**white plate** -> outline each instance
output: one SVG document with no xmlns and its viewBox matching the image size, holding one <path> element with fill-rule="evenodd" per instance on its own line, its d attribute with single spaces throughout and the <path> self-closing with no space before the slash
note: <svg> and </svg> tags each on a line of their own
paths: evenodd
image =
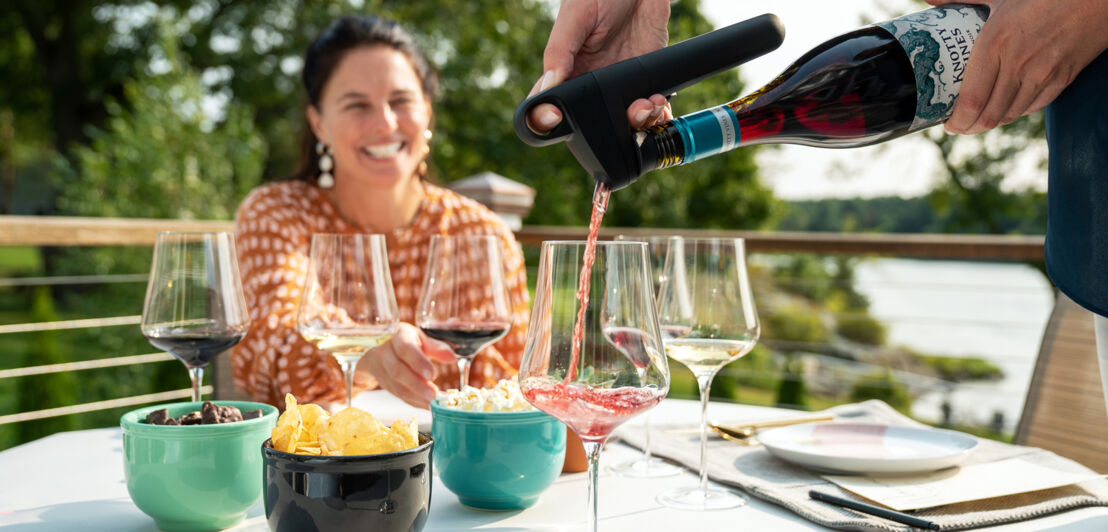
<svg viewBox="0 0 1108 532">
<path fill-rule="evenodd" d="M 783 427 L 759 432 L 758 439 L 775 456 L 802 466 L 829 472 L 864 474 L 903 474 L 933 471 L 960 464 L 977 444 L 976 439 L 963 433 L 939 429 L 906 427 L 876 424 L 826 422 Z"/>
</svg>

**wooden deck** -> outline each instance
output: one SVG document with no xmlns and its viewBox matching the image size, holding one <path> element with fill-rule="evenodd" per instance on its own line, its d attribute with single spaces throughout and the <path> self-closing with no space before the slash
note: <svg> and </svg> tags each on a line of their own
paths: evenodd
<svg viewBox="0 0 1108 532">
<path fill-rule="evenodd" d="M 1059 294 L 1045 332 L 1020 422 L 1015 435 L 1016 443 L 1044 448 L 1081 463 L 1100 473 L 1108 473 L 1108 418 L 1098 364 L 1093 321 L 1093 314 L 1081 307 L 1064 295 Z"/>
</svg>

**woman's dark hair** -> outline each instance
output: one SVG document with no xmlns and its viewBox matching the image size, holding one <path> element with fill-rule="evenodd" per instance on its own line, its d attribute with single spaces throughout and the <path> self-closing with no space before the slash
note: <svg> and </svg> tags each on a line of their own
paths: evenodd
<svg viewBox="0 0 1108 532">
<path fill-rule="evenodd" d="M 416 45 L 413 35 L 396 22 L 374 16 L 356 15 L 345 15 L 335 21 L 315 38 L 307 50 L 304 60 L 302 78 L 309 104 L 318 109 L 323 90 L 338 65 L 349 51 L 359 48 L 378 45 L 387 46 L 405 55 L 420 79 L 424 96 L 431 102 L 437 87 L 437 75 Z M 318 166 L 319 156 L 316 152 L 317 139 L 310 128 L 305 124 L 302 142 L 299 168 L 292 178 L 313 182 L 318 178 L 319 170 Z"/>
</svg>

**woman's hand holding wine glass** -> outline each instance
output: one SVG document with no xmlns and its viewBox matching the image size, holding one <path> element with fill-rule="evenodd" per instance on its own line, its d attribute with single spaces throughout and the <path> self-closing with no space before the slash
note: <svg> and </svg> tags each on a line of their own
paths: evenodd
<svg viewBox="0 0 1108 532">
<path fill-rule="evenodd" d="M 506 288 L 498 238 L 494 236 L 447 236 L 437 235 L 431 238 L 428 262 L 417 312 L 417 324 L 425 335 L 447 344 L 455 353 L 460 376 L 459 390 L 467 386 L 470 365 L 478 352 L 506 335 L 511 327 L 512 309 Z"/>
<path fill-rule="evenodd" d="M 297 331 L 307 340 L 322 350 L 330 352 L 340 364 L 344 375 L 347 407 L 351 406 L 355 366 L 367 351 L 388 341 L 397 330 L 398 312 L 391 280 L 383 235 L 345 234 L 314 234 L 312 240 L 309 263 L 300 306 L 297 315 Z"/>
<path fill-rule="evenodd" d="M 437 370 L 432 361 L 450 363 L 455 361 L 455 355 L 448 346 L 429 337 L 409 323 L 401 322 L 392 338 L 384 344 L 371 350 L 359 363 L 359 371 L 366 371 L 373 376 L 387 376 L 387 378 L 378 378 L 379 386 L 412 406 L 426 409 L 439 392 L 433 381 L 437 376 Z"/>
</svg>

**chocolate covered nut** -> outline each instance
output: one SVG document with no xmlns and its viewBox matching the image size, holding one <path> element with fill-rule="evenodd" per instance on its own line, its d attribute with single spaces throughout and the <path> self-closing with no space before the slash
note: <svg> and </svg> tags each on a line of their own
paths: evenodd
<svg viewBox="0 0 1108 532">
<path fill-rule="evenodd" d="M 244 418 L 238 408 L 231 406 L 224 406 L 216 405 L 210 402 L 205 402 L 202 406 L 202 414 L 203 424 L 214 424 L 240 421 Z"/>
<path fill-rule="evenodd" d="M 167 422 L 168 421 L 173 419 L 168 416 L 168 410 L 163 408 L 158 410 L 153 411 L 148 414 L 145 419 L 146 424 L 163 425 L 172 424 Z"/>
<path fill-rule="evenodd" d="M 200 413 L 194 411 L 181 416 L 178 418 L 178 422 L 182 425 L 196 425 L 202 423 L 202 417 Z"/>
<path fill-rule="evenodd" d="M 248 411 L 242 414 L 242 419 L 245 420 L 251 419 L 258 418 L 262 417 L 263 413 L 259 408 L 254 410 Z"/>
</svg>

